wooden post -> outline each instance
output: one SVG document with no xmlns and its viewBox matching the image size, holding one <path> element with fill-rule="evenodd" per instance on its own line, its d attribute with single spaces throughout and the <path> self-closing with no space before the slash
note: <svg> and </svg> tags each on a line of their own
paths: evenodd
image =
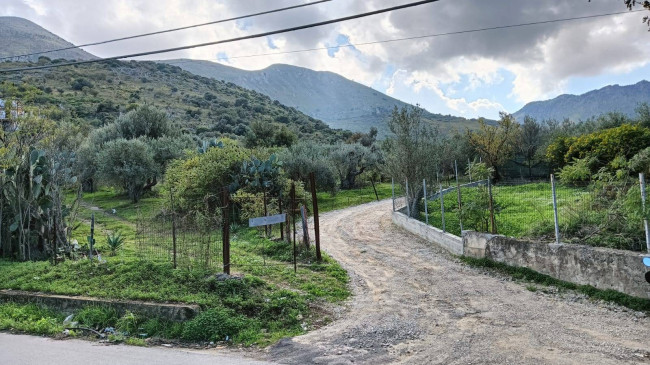
<svg viewBox="0 0 650 365">
<path fill-rule="evenodd" d="M 172 251 L 173 257 L 173 268 L 176 269 L 177 267 L 177 234 L 176 229 L 175 210 L 173 196 L 173 192 L 170 188 L 170 198 L 171 208 L 172 230 L 172 237 L 173 243 L 172 247 L 173 253 Z"/>
<path fill-rule="evenodd" d="M 296 247 L 296 231 L 295 222 L 296 206 L 295 187 L 295 183 L 292 183 L 291 190 L 290 195 L 291 193 L 291 211 L 293 230 L 293 257 L 294 269 L 294 273 L 297 273 L 297 267 L 296 254 L 297 256 Z"/>
<path fill-rule="evenodd" d="M 92 213 L 91 218 L 91 227 L 89 240 L 89 258 L 92 262 L 93 257 L 94 241 L 94 232 L 95 218 L 94 213 Z"/>
<path fill-rule="evenodd" d="M 310 181 L 312 197 L 313 207 L 314 225 L 315 237 L 316 253 L 316 257 L 319 262 L 322 261 L 321 249 L 320 244 L 320 234 L 319 219 L 318 204 L 316 190 L 315 174 L 313 171 L 310 175 Z"/>
<path fill-rule="evenodd" d="M 554 213 L 554 220 L 555 230 L 556 244 L 560 244 L 560 240 L 561 240 L 560 236 L 559 225 L 559 219 L 557 205 L 557 199 L 555 183 L 555 179 L 553 174 L 551 174 L 551 184 L 552 194 Z"/>
<path fill-rule="evenodd" d="M 374 181 L 374 180 L 371 176 L 370 178 L 371 182 L 376 198 L 377 202 L 378 201 L 380 200 L 376 188 Z"/>
<path fill-rule="evenodd" d="M 279 201 L 278 199 L 279 210 L 279 214 L 281 214 L 283 213 L 282 204 L 282 192 L 280 192 Z M 280 223 L 280 239 L 283 240 L 284 240 L 284 230 L 283 223 Z"/>
<path fill-rule="evenodd" d="M 229 191 L 227 187 L 223 187 L 223 197 L 222 201 L 223 207 L 223 213 L 222 230 L 223 268 L 224 273 L 230 275 L 230 220 L 229 213 L 230 215 L 229 207 L 230 203 L 229 198 Z"/>
<path fill-rule="evenodd" d="M 461 233 L 462 236 L 463 227 L 462 218 L 462 205 L 461 188 L 459 183 L 458 168 L 457 161 L 455 161 L 455 172 L 457 187 L 458 206 L 459 210 L 459 222 Z"/>
</svg>

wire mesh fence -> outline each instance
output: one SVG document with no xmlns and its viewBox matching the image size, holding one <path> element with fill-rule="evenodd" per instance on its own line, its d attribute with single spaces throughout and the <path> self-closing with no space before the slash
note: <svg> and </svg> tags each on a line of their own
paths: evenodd
<svg viewBox="0 0 650 365">
<path fill-rule="evenodd" d="M 557 209 L 558 233 L 561 241 L 632 250 L 646 250 L 644 223 L 644 215 L 639 184 L 601 184 L 556 182 L 554 192 L 550 180 L 542 181 L 501 181 L 496 184 L 478 183 L 459 183 L 460 189 L 453 185 L 446 188 L 438 186 L 438 192 L 429 187 L 426 200 L 413 192 L 408 196 L 418 196 L 417 212 L 411 216 L 454 235 L 461 236 L 462 230 L 470 230 L 495 233 L 513 237 L 551 242 L 556 240 L 555 225 L 555 209 Z M 405 195 L 396 184 L 395 207 L 407 214 Z M 556 203 L 554 207 L 554 194 Z"/>
</svg>

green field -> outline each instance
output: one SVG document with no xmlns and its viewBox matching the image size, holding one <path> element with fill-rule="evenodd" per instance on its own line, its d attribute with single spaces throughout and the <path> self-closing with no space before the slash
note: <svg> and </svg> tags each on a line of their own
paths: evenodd
<svg viewBox="0 0 650 365">
<path fill-rule="evenodd" d="M 497 233 L 508 236 L 517 237 L 538 237 L 548 235 L 554 235 L 554 218 L 551 187 L 550 183 L 532 183 L 521 185 L 499 185 L 493 186 L 493 195 Z M 489 213 L 486 187 L 461 188 L 461 195 L 463 210 L 472 210 L 478 212 L 473 219 L 467 216 L 462 229 L 469 230 L 488 231 Z M 558 186 L 557 191 L 558 209 L 561 217 L 560 224 L 562 230 L 566 231 L 566 226 L 573 217 L 580 213 L 580 208 L 588 206 L 591 195 L 585 188 Z M 457 193 L 455 190 L 444 197 L 446 231 L 460 236 L 460 225 Z M 442 229 L 441 209 L 439 200 L 428 202 L 429 216 L 429 224 Z M 420 211 L 420 220 L 425 221 L 425 213 Z"/>
<path fill-rule="evenodd" d="M 126 322 L 150 327 L 147 337 L 169 337 L 192 341 L 223 341 L 226 335 L 236 343 L 267 345 L 283 337 L 297 335 L 329 321 L 327 314 L 315 310 L 346 299 L 350 295 L 347 274 L 335 261 L 325 255 L 322 263 L 315 263 L 313 250 L 299 249 L 300 263 L 296 274 L 292 264 L 292 247 L 284 242 L 263 238 L 259 230 L 235 227 L 231 234 L 232 274 L 243 276 L 243 280 L 216 281 L 214 274 L 221 271 L 198 266 L 192 270 L 174 269 L 168 260 L 143 260 L 135 245 L 135 222 L 139 211 L 154 212 L 163 200 L 154 196 L 144 198 L 136 205 L 108 188 L 93 194 L 86 194 L 79 215 L 79 225 L 72 235 L 81 244 L 85 243 L 90 229 L 89 221 L 91 214 L 95 214 L 97 245 L 105 262 L 100 263 L 83 258 L 62 262 L 55 266 L 47 262 L 16 262 L 0 259 L 0 289 L 12 289 L 71 295 L 81 295 L 113 299 L 131 299 L 164 302 L 198 303 L 204 310 L 203 314 L 179 327 L 154 318 L 135 318 L 130 322 L 104 309 L 80 313 L 88 326 L 109 326 L 123 329 Z M 61 316 L 48 312 L 40 326 L 32 317 L 41 312 L 33 307 L 2 304 L 0 311 L 8 316 L 0 325 L 0 329 L 42 334 L 52 334 L 61 328 Z M 120 231 L 126 239 L 124 247 L 116 256 L 110 256 L 106 244 L 106 235 Z M 232 324 L 224 328 L 219 324 L 225 321 Z"/>
<path fill-rule="evenodd" d="M 317 192 L 319 212 L 323 213 L 325 212 L 347 208 L 348 207 L 362 204 L 377 201 L 377 197 L 370 183 L 366 187 L 349 190 L 342 190 L 333 195 L 327 192 Z M 390 183 L 374 183 L 380 200 L 391 198 L 392 194 L 391 185 Z"/>
</svg>

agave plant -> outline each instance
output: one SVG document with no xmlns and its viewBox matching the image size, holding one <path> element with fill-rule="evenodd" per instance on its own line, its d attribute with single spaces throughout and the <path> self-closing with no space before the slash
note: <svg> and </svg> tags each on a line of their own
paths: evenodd
<svg viewBox="0 0 650 365">
<path fill-rule="evenodd" d="M 107 244 L 110 250 L 110 252 L 111 256 L 115 256 L 117 253 L 122 247 L 124 243 L 125 239 L 119 232 L 118 233 L 109 235 L 107 237 Z"/>
</svg>

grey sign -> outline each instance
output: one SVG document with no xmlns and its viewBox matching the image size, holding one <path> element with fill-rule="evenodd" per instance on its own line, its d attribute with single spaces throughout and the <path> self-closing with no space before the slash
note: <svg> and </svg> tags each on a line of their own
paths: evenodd
<svg viewBox="0 0 650 365">
<path fill-rule="evenodd" d="M 268 225 L 283 223 L 286 221 L 286 214 L 282 213 L 284 214 L 280 214 L 271 216 L 252 218 L 249 219 L 249 227 L 265 226 Z"/>
</svg>

